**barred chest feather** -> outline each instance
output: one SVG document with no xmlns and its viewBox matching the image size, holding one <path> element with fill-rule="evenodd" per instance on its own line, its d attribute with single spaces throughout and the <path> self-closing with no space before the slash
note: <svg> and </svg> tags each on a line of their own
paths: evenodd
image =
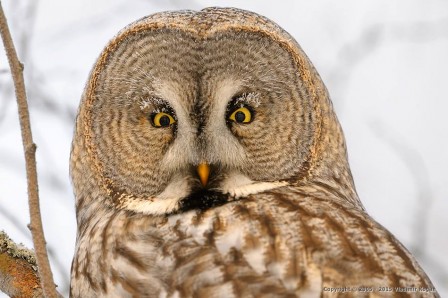
<svg viewBox="0 0 448 298">
<path fill-rule="evenodd" d="M 379 285 L 402 287 L 427 287 L 424 274 L 411 256 L 392 235 L 370 218 L 365 212 L 346 203 L 337 203 L 289 191 L 279 190 L 233 202 L 204 211 L 195 210 L 169 216 L 152 217 L 135 215 L 124 212 L 109 214 L 90 221 L 91 225 L 80 231 L 76 257 L 73 262 L 71 297 L 265 297 L 320 297 L 323 287 L 356 287 L 375 288 Z"/>
</svg>

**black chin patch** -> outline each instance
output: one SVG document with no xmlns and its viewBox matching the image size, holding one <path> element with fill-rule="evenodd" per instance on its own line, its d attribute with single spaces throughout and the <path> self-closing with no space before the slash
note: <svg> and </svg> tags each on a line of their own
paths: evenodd
<svg viewBox="0 0 448 298">
<path fill-rule="evenodd" d="M 201 189 L 192 193 L 188 196 L 182 199 L 179 203 L 179 207 L 178 211 L 179 213 L 188 211 L 193 210 L 199 210 L 204 211 L 208 209 L 222 205 L 229 201 L 228 195 L 216 191 L 204 189 Z"/>
</svg>

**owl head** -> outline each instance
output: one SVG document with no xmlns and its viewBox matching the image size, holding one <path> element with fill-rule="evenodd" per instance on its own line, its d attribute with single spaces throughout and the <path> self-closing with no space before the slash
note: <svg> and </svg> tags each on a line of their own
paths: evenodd
<svg viewBox="0 0 448 298">
<path fill-rule="evenodd" d="M 337 190 L 347 201 L 358 202 L 347 161 L 345 143 L 339 124 L 334 114 L 325 86 L 305 54 L 291 36 L 270 20 L 251 12 L 226 8 L 209 8 L 198 12 L 188 11 L 159 13 L 139 20 L 123 29 L 103 50 L 92 70 L 80 105 L 71 157 L 71 173 L 76 195 L 78 213 L 92 205 L 154 215 L 175 213 L 190 209 L 205 209 L 234 200 L 283 187 L 303 188 L 317 186 L 330 193 Z"/>
</svg>

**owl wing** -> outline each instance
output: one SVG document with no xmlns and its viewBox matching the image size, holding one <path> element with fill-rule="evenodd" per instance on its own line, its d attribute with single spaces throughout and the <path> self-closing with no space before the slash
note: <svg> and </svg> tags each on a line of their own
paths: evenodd
<svg viewBox="0 0 448 298">
<path fill-rule="evenodd" d="M 171 232 L 178 236 L 178 240 L 169 241 L 164 244 L 164 251 L 172 256 L 176 264 L 172 275 L 168 278 L 174 292 L 186 297 L 275 297 L 302 296 L 319 297 L 323 294 L 333 295 L 337 291 L 357 297 L 363 294 L 384 296 L 406 294 L 422 297 L 438 297 L 433 285 L 410 253 L 383 227 L 377 223 L 361 209 L 349 204 L 339 203 L 294 192 L 271 192 L 262 196 L 252 197 L 204 212 L 192 212 L 188 215 L 172 219 Z"/>
</svg>

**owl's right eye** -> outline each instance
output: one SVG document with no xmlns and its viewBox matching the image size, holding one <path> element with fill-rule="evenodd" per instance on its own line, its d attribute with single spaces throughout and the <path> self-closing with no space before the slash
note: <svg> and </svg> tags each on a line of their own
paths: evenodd
<svg viewBox="0 0 448 298">
<path fill-rule="evenodd" d="M 154 113 L 151 117 L 151 121 L 153 126 L 156 127 L 167 127 L 176 122 L 174 118 L 174 117 L 167 113 L 163 112 L 158 112 L 160 113 Z"/>
</svg>

